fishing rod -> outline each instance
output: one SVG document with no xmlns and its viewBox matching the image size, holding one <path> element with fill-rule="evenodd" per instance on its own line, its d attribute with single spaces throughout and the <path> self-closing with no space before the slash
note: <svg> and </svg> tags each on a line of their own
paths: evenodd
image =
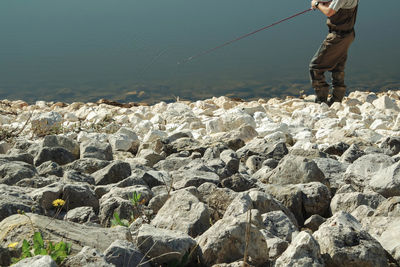
<svg viewBox="0 0 400 267">
<path fill-rule="evenodd" d="M 277 25 L 283 22 L 291 19 L 306 13 L 314 9 L 312 7 L 301 12 L 295 14 L 289 17 L 283 19 L 272 24 L 253 31 L 237 38 L 226 42 L 220 45 L 210 49 L 206 50 L 203 51 L 193 56 L 189 57 L 181 62 L 179 62 L 176 64 L 186 63 L 194 59 L 199 57 L 210 53 L 216 50 L 226 46 L 240 40 L 259 32 L 267 29 Z M 322 2 L 320 3 L 325 3 L 323 2 Z"/>
</svg>

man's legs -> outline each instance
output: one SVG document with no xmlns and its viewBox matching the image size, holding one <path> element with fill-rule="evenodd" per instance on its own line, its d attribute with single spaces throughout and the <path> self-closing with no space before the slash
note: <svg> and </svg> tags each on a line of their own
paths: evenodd
<svg viewBox="0 0 400 267">
<path fill-rule="evenodd" d="M 347 53 L 339 62 L 331 72 L 332 74 L 332 85 L 333 89 L 332 96 L 329 100 L 329 104 L 333 104 L 333 102 L 341 102 L 341 101 L 345 95 L 346 91 L 346 86 L 344 83 L 345 72 L 344 74 L 345 65 L 347 58 Z"/>
<path fill-rule="evenodd" d="M 319 71 L 310 69 L 310 76 L 312 83 L 312 87 L 314 88 L 316 96 L 316 102 L 319 103 L 323 102 L 327 102 L 327 100 L 329 92 L 329 86 L 326 81 L 325 77 L 325 73 L 323 71 Z"/>
</svg>

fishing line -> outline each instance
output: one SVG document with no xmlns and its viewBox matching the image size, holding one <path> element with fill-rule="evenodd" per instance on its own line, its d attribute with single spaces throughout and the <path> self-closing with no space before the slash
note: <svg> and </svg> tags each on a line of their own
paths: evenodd
<svg viewBox="0 0 400 267">
<path fill-rule="evenodd" d="M 210 53 L 216 50 L 226 46 L 240 40 L 259 32 L 267 29 L 277 25 L 283 22 L 291 19 L 313 10 L 314 9 L 310 8 L 308 9 L 303 11 L 295 14 L 289 17 L 283 19 L 272 24 L 253 31 L 237 38 L 226 42 L 220 45 L 210 49 L 206 50 L 203 51 L 182 61 L 177 63 L 178 64 L 186 63 L 194 59 L 199 57 Z"/>
</svg>

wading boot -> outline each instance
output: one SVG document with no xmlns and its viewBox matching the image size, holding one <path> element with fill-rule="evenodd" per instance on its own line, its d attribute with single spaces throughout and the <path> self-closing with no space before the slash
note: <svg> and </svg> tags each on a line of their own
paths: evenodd
<svg viewBox="0 0 400 267">
<path fill-rule="evenodd" d="M 346 91 L 346 87 L 335 87 L 334 86 L 332 95 L 329 99 L 327 103 L 329 105 L 327 106 L 331 106 L 334 102 L 341 102 L 345 95 Z"/>
<path fill-rule="evenodd" d="M 328 101 L 329 87 L 321 87 L 319 88 L 315 88 L 315 95 L 316 93 L 315 103 L 319 103 L 319 104 L 323 102 L 326 103 L 328 103 Z"/>
</svg>

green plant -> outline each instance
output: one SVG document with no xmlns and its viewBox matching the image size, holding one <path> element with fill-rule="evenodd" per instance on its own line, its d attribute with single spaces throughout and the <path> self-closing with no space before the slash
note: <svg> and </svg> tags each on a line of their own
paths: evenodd
<svg viewBox="0 0 400 267">
<path fill-rule="evenodd" d="M 61 241 L 57 243 L 53 243 L 49 241 L 47 245 L 45 243 L 40 232 L 35 232 L 33 236 L 33 246 L 25 239 L 23 240 L 21 256 L 18 258 L 12 258 L 12 263 L 16 263 L 21 260 L 25 258 L 32 257 L 38 255 L 49 255 L 58 265 L 70 254 L 71 250 L 71 244 Z"/>
<path fill-rule="evenodd" d="M 113 217 L 115 218 L 111 219 L 111 226 L 119 226 L 117 225 L 128 227 L 129 225 L 129 221 L 125 219 L 123 219 L 121 220 L 118 213 L 115 212 L 113 215 Z"/>
</svg>

